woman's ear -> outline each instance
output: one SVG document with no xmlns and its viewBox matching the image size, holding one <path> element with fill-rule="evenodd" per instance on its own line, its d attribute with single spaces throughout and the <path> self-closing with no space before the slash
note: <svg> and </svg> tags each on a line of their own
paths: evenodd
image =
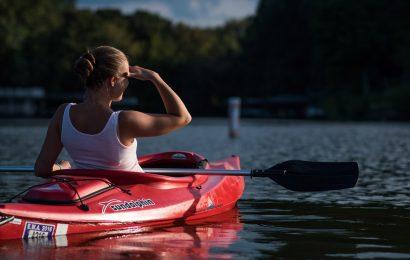
<svg viewBox="0 0 410 260">
<path fill-rule="evenodd" d="M 116 81 L 116 77 L 112 76 L 114 77 L 109 77 L 107 80 L 108 85 L 113 87 L 115 85 Z"/>
</svg>

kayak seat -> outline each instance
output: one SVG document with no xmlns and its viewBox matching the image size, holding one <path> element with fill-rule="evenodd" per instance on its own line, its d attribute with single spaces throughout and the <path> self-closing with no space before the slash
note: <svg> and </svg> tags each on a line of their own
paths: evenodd
<svg viewBox="0 0 410 260">
<path fill-rule="evenodd" d="M 182 151 L 170 151 L 172 152 L 167 152 L 156 154 L 145 155 L 139 158 L 139 163 L 141 167 L 148 168 L 190 168 L 195 169 L 204 168 L 207 161 L 204 157 L 195 153 Z"/>
</svg>

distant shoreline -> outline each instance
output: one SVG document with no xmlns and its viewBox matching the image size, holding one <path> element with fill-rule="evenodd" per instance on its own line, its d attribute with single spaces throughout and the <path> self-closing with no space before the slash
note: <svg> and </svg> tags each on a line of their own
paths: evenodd
<svg viewBox="0 0 410 260">
<path fill-rule="evenodd" d="M 259 118 L 241 118 L 240 123 L 241 126 L 252 125 L 256 124 L 265 125 L 282 125 L 315 124 L 329 125 L 338 124 L 352 124 L 357 125 L 361 124 L 378 125 L 410 125 L 410 122 L 402 121 L 355 121 L 321 120 L 292 119 Z M 49 121 L 52 118 L 30 118 L 27 117 L 23 118 L 0 118 L 0 127 L 9 126 L 47 126 Z M 226 125 L 228 128 L 228 117 L 194 117 L 192 121 L 189 126 L 214 125 Z"/>
</svg>

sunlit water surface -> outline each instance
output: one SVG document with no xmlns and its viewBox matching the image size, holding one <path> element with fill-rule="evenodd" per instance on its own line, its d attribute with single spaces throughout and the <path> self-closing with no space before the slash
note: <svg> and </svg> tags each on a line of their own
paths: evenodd
<svg viewBox="0 0 410 260">
<path fill-rule="evenodd" d="M 258 258 L 275 257 L 298 258 L 358 258 L 362 259 L 381 258 L 410 259 L 410 124 L 298 122 L 259 120 L 243 120 L 240 130 L 240 137 L 233 140 L 228 138 L 225 119 L 197 119 L 187 127 L 167 136 L 141 139 L 138 144 L 138 153 L 143 154 L 174 150 L 196 151 L 212 161 L 236 154 L 240 156 L 243 168 L 267 168 L 279 162 L 291 159 L 319 161 L 358 161 L 360 169 L 359 182 L 354 189 L 313 193 L 298 193 L 289 191 L 264 178 L 247 179 L 245 192 L 238 204 L 238 209 L 228 213 L 224 216 L 182 226 L 174 226 L 139 230 L 133 234 L 106 234 L 91 238 L 83 236 L 50 241 L 37 240 L 27 241 L 0 242 L 0 253 L 3 258 L 78 257 L 78 256 L 116 259 L 129 257 L 158 258 Z M 0 125 L 0 165 L 33 165 L 46 132 L 46 121 L 13 121 L 1 120 Z M 39 183 L 38 179 L 29 174 L 1 173 L 0 178 L 0 199 L 5 199 L 32 184 Z M 59 158 L 69 159 L 64 152 Z"/>
</svg>

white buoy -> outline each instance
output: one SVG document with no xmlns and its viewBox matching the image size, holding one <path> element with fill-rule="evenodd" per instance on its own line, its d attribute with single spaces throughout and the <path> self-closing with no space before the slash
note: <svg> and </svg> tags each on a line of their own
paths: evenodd
<svg viewBox="0 0 410 260">
<path fill-rule="evenodd" d="M 229 126 L 229 135 L 231 138 L 235 138 L 239 136 L 239 126 L 240 116 L 241 98 L 239 97 L 230 97 L 228 100 L 228 106 Z"/>
</svg>

